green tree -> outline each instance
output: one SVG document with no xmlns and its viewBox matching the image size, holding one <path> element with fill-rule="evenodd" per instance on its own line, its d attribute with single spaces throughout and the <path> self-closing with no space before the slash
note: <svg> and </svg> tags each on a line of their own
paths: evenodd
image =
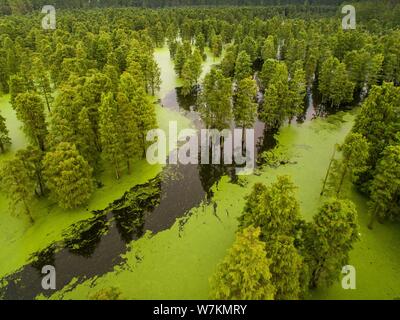
<svg viewBox="0 0 400 320">
<path fill-rule="evenodd" d="M 323 102 L 325 103 L 330 102 L 331 106 L 338 106 L 344 103 L 351 102 L 353 98 L 354 84 L 349 78 L 346 68 L 345 64 L 340 62 L 337 58 L 331 56 L 323 63 L 319 77 L 319 92 L 321 93 Z"/>
<path fill-rule="evenodd" d="M 362 105 L 361 110 L 356 119 L 353 132 L 358 133 L 367 139 L 370 146 L 368 164 L 370 168 L 362 178 L 361 181 L 365 190 L 369 190 L 369 184 L 373 176 L 373 172 L 382 155 L 382 153 L 386 147 L 396 141 L 396 135 L 400 130 L 400 88 L 393 85 L 393 83 L 383 83 L 382 86 L 374 86 L 369 95 Z"/>
<path fill-rule="evenodd" d="M 244 129 L 253 127 L 257 119 L 257 111 L 258 105 L 255 100 L 257 92 L 256 82 L 250 78 L 245 78 L 239 82 L 234 95 L 233 112 L 236 125 Z M 242 140 L 245 141 L 245 130 L 243 130 L 243 135 Z"/>
<path fill-rule="evenodd" d="M 306 78 L 304 70 L 301 68 L 296 68 L 294 72 L 293 76 L 289 82 L 289 101 L 288 116 L 290 123 L 294 116 L 301 114 L 304 108 L 304 101 L 306 94 Z"/>
<path fill-rule="evenodd" d="M 61 208 L 68 209 L 77 208 L 87 203 L 90 198 L 93 191 L 92 169 L 87 162 L 79 153 L 75 146 L 70 143 L 60 143 L 54 150 L 46 154 L 43 161 L 44 171 L 44 175 L 48 189 L 50 190 L 51 196 L 58 204 Z"/>
<path fill-rule="evenodd" d="M 277 55 L 277 49 L 276 49 L 274 36 L 270 35 L 265 39 L 261 50 L 261 54 L 262 58 L 264 61 L 270 59 L 276 59 Z"/>
<path fill-rule="evenodd" d="M 203 91 L 200 100 L 200 114 L 207 128 L 216 129 L 220 131 L 229 127 L 232 120 L 232 105 L 231 101 L 232 95 L 232 84 L 229 78 L 224 77 L 221 71 L 213 68 L 205 78 Z"/>
<path fill-rule="evenodd" d="M 15 106 L 17 117 L 23 124 L 23 130 L 32 143 L 37 146 L 44 152 L 46 144 L 47 128 L 45 118 L 43 102 L 38 94 L 34 92 L 28 92 L 26 93 L 22 93 L 18 95 L 15 101 Z"/>
<path fill-rule="evenodd" d="M 182 78 L 183 82 L 182 93 L 183 95 L 187 95 L 191 92 L 193 87 L 197 84 L 201 74 L 202 68 L 202 58 L 200 52 L 196 49 L 190 57 L 186 61 L 183 67 L 182 72 Z"/>
<path fill-rule="evenodd" d="M 34 197 L 34 188 L 35 190 L 34 182 L 32 181 L 28 171 L 21 160 L 17 158 L 5 161 L 4 161 L 0 170 L 0 187 L 9 200 L 10 208 L 14 214 L 18 214 L 20 209 L 24 214 L 28 216 L 29 220 L 33 225 L 34 221 L 30 207 L 30 205 Z"/>
<path fill-rule="evenodd" d="M 300 218 L 300 212 L 299 205 L 295 196 L 295 187 L 288 176 L 279 176 L 276 182 L 267 187 L 257 183 L 253 188 L 252 192 L 247 198 L 246 205 L 242 214 L 239 219 L 239 227 L 242 229 L 252 225 L 256 227 L 260 227 L 262 236 L 262 240 L 268 242 L 268 240 L 279 235 L 292 235 Z"/>
<path fill-rule="evenodd" d="M 357 212 L 354 204 L 348 200 L 331 199 L 324 204 L 308 226 L 305 243 L 307 255 L 306 260 L 309 265 L 311 273 L 311 279 L 310 284 L 312 288 L 329 286 L 339 278 L 343 266 L 347 265 L 349 261 L 349 253 L 352 249 L 354 244 L 359 238 L 359 229 L 357 221 Z"/>
<path fill-rule="evenodd" d="M 338 148 L 342 153 L 342 159 L 338 160 L 334 160 L 329 175 L 329 185 L 332 192 L 336 197 L 339 197 L 344 183 L 347 176 L 350 175 L 352 182 L 356 183 L 358 180 L 360 175 L 364 173 L 368 170 L 367 162 L 369 157 L 369 145 L 367 140 L 360 134 L 355 133 L 351 133 L 347 136 L 343 145 Z"/>
<path fill-rule="evenodd" d="M 114 99 L 114 95 L 111 93 L 104 94 L 102 103 L 99 110 L 100 115 L 99 126 L 100 137 L 104 155 L 107 160 L 111 162 L 114 167 L 116 178 L 120 180 L 121 174 L 121 164 L 124 159 L 124 144 L 118 117 L 118 105 Z"/>
<path fill-rule="evenodd" d="M 10 144 L 11 146 L 11 140 L 9 136 L 9 132 L 6 125 L 6 120 L 0 113 L 0 152 L 3 153 L 7 150 L 6 149 Z"/>
<path fill-rule="evenodd" d="M 210 280 L 211 284 L 211 298 L 218 300 L 274 300 L 275 289 L 271 283 L 271 275 L 269 271 L 270 262 L 266 257 L 265 248 L 265 244 L 259 240 L 260 230 L 250 227 L 241 231 L 237 234 L 235 242 L 224 259 L 218 266 L 216 272 Z"/>
<path fill-rule="evenodd" d="M 33 60 L 33 66 L 32 77 L 38 89 L 38 90 L 42 95 L 46 104 L 48 111 L 51 112 L 51 104 L 53 100 L 52 94 L 52 90 L 50 80 L 50 75 L 48 71 L 46 69 L 42 61 L 39 57 L 34 57 Z"/>
<path fill-rule="evenodd" d="M 239 81 L 248 77 L 252 75 L 252 63 L 250 59 L 250 57 L 245 51 L 241 51 L 238 55 L 235 65 L 235 78 L 238 82 Z"/>
<path fill-rule="evenodd" d="M 292 237 L 284 236 L 277 236 L 267 243 L 267 256 L 270 260 L 270 271 L 272 276 L 271 280 L 276 290 L 275 300 L 296 300 L 301 298 L 302 290 L 301 276 L 303 269 L 303 259 L 294 245 L 294 240 Z"/>
<path fill-rule="evenodd" d="M 40 149 L 30 146 L 25 149 L 19 150 L 16 155 L 16 158 L 22 162 L 26 170 L 29 175 L 31 181 L 35 182 L 35 193 L 39 196 L 43 196 L 45 193 L 45 184 L 43 176 L 43 166 L 42 162 L 43 158 L 43 153 Z"/>
<path fill-rule="evenodd" d="M 398 220 L 400 216 L 399 211 L 400 213 L 400 145 L 395 145 L 393 146 L 388 146 L 383 153 L 383 157 L 379 162 L 370 188 L 371 196 L 370 195 L 371 200 L 369 204 L 370 208 L 371 220 L 369 227 L 372 228 L 375 218 L 384 219 Z"/>
</svg>

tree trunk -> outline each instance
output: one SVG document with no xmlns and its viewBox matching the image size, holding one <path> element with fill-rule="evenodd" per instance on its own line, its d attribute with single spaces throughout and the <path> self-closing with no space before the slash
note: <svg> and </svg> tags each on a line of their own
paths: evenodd
<svg viewBox="0 0 400 320">
<path fill-rule="evenodd" d="M 324 181 L 322 190 L 320 196 L 324 196 L 323 195 L 325 191 L 326 184 L 328 179 L 332 164 L 333 163 L 336 152 L 336 144 L 334 147 L 334 151 L 330 161 L 326 175 Z"/>
<path fill-rule="evenodd" d="M 5 149 L 2 141 L 0 139 L 0 149 L 1 153 L 4 153 L 5 151 Z"/>
<path fill-rule="evenodd" d="M 342 186 L 344 182 L 345 177 L 347 173 L 348 168 L 348 164 L 346 164 L 340 180 L 336 194 L 338 196 L 339 196 Z"/>
</svg>

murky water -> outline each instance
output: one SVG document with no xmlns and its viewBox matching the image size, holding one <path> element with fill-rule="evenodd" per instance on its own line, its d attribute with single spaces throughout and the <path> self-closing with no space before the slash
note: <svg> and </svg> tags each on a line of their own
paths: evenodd
<svg viewBox="0 0 400 320">
<path fill-rule="evenodd" d="M 76 277 L 79 283 L 89 278 L 102 275 L 113 270 L 114 266 L 122 262 L 120 255 L 126 252 L 128 243 L 141 237 L 147 230 L 155 234 L 169 228 L 175 223 L 176 219 L 184 216 L 191 208 L 199 206 L 203 201 L 210 202 L 213 196 L 210 189 L 223 175 L 230 175 L 234 183 L 235 177 L 233 167 L 221 165 L 179 165 L 175 166 L 167 166 L 158 177 L 143 185 L 136 186 L 130 190 L 120 199 L 116 201 L 103 211 L 95 213 L 94 217 L 82 223 L 72 226 L 69 234 L 62 243 L 58 243 L 35 255 L 34 261 L 23 268 L 18 272 L 7 278 L 8 284 L 0 293 L 0 297 L 7 299 L 33 299 L 40 293 L 48 295 L 41 287 L 42 274 L 41 270 L 44 265 L 54 265 L 57 271 L 57 288 L 61 289 Z M 165 93 L 161 99 L 162 106 L 171 110 L 178 111 L 193 121 L 197 127 L 201 127 L 201 121 L 196 109 L 196 93 L 186 97 L 181 95 L 179 87 L 168 91 L 162 88 Z M 276 144 L 274 137 L 274 132 L 267 131 L 264 124 L 258 120 L 255 126 L 255 137 L 258 153 L 273 148 Z M 300 122 L 310 120 L 317 115 L 315 103 L 310 92 L 304 116 L 299 118 Z M 172 73 L 168 78 L 168 73 L 174 72 L 170 65 L 164 61 L 158 61 L 162 69 L 162 79 L 176 79 Z M 157 55 L 157 59 L 169 59 L 169 53 Z M 163 86 L 172 86 L 163 82 Z"/>
</svg>

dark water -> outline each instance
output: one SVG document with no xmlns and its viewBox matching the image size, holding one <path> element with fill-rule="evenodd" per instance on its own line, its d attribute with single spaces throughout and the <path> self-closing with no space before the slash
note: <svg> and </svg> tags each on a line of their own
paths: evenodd
<svg viewBox="0 0 400 320">
<path fill-rule="evenodd" d="M 178 165 L 176 166 L 167 166 L 159 176 L 145 184 L 136 186 L 130 190 L 120 199 L 111 204 L 103 211 L 95 212 L 94 217 L 71 227 L 63 242 L 54 244 L 33 256 L 31 262 L 16 273 L 6 278 L 8 285 L 0 291 L 0 296 L 4 299 L 33 299 L 41 293 L 48 297 L 52 292 L 44 291 L 41 286 L 42 276 L 41 271 L 43 266 L 52 264 L 56 269 L 58 290 L 70 283 L 72 279 L 77 278 L 77 284 L 87 279 L 104 274 L 113 270 L 114 266 L 123 262 L 120 256 L 126 252 L 128 244 L 144 235 L 147 230 L 155 234 L 169 228 L 175 223 L 176 219 L 184 216 L 191 208 L 199 206 L 203 201 L 211 203 L 213 195 L 210 188 L 223 176 L 228 174 L 234 184 L 236 178 L 233 167 L 221 165 Z M 168 93 L 161 102 L 164 107 L 181 112 L 193 121 L 197 126 L 201 125 L 200 117 L 196 111 L 196 92 L 187 97 L 181 96 L 179 88 Z M 274 136 L 276 132 L 268 130 L 262 122 L 258 121 L 255 126 L 255 137 L 257 149 L 257 153 L 273 148 L 276 144 Z M 307 106 L 302 117 L 299 122 L 310 120 L 317 115 L 315 102 L 309 92 Z"/>
</svg>

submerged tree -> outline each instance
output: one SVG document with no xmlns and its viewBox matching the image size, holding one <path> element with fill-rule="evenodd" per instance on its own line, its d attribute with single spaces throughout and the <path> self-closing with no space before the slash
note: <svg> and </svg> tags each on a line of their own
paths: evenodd
<svg viewBox="0 0 400 320">
<path fill-rule="evenodd" d="M 58 203 L 60 207 L 67 209 L 72 209 L 77 208 L 87 203 L 90 198 L 93 191 L 92 169 L 87 162 L 79 153 L 74 144 L 66 143 L 60 143 L 54 150 L 46 154 L 43 161 L 44 169 L 44 174 L 47 186 L 51 193 L 51 197 Z"/>
<path fill-rule="evenodd" d="M 216 272 L 210 280 L 211 284 L 211 298 L 218 300 L 274 300 L 275 289 L 271 283 L 271 275 L 269 271 L 270 262 L 266 257 L 265 244 L 259 240 L 260 232 L 258 228 L 249 227 L 241 231 L 237 234 L 235 242 L 224 259 L 218 266 Z"/>
</svg>

